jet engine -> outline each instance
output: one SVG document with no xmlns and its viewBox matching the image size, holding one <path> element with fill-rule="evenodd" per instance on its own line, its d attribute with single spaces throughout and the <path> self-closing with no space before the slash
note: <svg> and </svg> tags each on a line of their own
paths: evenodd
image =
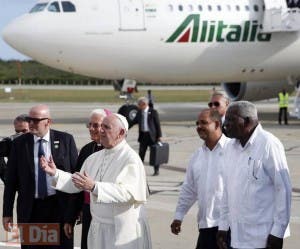
<svg viewBox="0 0 300 249">
<path fill-rule="evenodd" d="M 263 82 L 231 82 L 221 83 L 222 87 L 231 101 L 245 100 L 250 101 L 254 101 L 266 99 L 273 98 L 277 97 L 279 92 L 283 89 L 290 93 L 294 91 L 295 86 L 293 84 L 289 84 L 288 81 L 284 81 L 272 82 L 265 81 Z"/>
</svg>

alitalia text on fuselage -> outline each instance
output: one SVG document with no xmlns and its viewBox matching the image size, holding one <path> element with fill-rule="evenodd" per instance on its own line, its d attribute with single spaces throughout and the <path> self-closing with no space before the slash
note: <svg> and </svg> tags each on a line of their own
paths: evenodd
<svg viewBox="0 0 300 249">
<path fill-rule="evenodd" d="M 256 20 L 247 20 L 237 24 L 229 24 L 222 20 L 201 20 L 201 14 L 192 14 L 187 16 L 184 20 L 166 41 L 167 43 L 176 42 L 240 42 L 267 42 L 271 41 L 272 35 L 271 33 L 261 33 L 261 24 Z"/>
</svg>

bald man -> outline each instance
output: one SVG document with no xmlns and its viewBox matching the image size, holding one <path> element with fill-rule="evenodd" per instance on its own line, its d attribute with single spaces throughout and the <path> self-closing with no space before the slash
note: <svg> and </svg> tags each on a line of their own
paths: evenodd
<svg viewBox="0 0 300 249">
<path fill-rule="evenodd" d="M 121 249 L 151 249 L 151 245 L 150 234 L 144 208 L 147 196 L 147 191 L 146 178 L 143 164 L 139 156 L 128 144 L 125 139 L 128 131 L 128 124 L 125 117 L 119 114 L 112 114 L 104 118 L 101 127 L 100 134 L 101 144 L 105 147 L 101 151 L 94 153 L 86 159 L 81 170 L 72 175 L 56 168 L 55 164 L 51 161 L 42 158 L 42 168 L 55 179 L 54 186 L 56 189 L 70 193 L 79 192 L 84 190 L 90 192 L 92 220 L 89 231 L 88 240 L 88 248 L 106 249 L 108 248 L 112 249 L 116 248 Z"/>
<path fill-rule="evenodd" d="M 30 132 L 16 138 L 13 142 L 10 155 L 8 161 L 8 167 L 7 178 L 4 192 L 3 215 L 3 226 L 6 231 L 10 231 L 10 228 L 13 223 L 13 215 L 14 201 L 16 194 L 18 194 L 17 207 L 17 222 L 20 227 L 24 224 L 24 229 L 33 229 L 32 223 L 40 223 L 47 227 L 49 223 L 54 223 L 59 224 L 60 230 L 60 240 L 56 241 L 59 245 L 54 246 L 49 244 L 50 240 L 42 241 L 43 245 L 36 245 L 34 240 L 26 239 L 21 243 L 21 248 L 73 248 L 73 240 L 66 237 L 63 232 L 63 223 L 66 222 L 65 218 L 66 204 L 69 198 L 67 194 L 57 191 L 51 187 L 53 177 L 47 176 L 40 170 L 39 159 L 42 156 L 53 159 L 58 168 L 64 171 L 74 172 L 77 158 L 77 151 L 73 136 L 66 133 L 50 129 L 51 123 L 51 117 L 49 108 L 45 105 L 36 105 L 30 109 L 27 119 L 29 123 Z"/>
</svg>

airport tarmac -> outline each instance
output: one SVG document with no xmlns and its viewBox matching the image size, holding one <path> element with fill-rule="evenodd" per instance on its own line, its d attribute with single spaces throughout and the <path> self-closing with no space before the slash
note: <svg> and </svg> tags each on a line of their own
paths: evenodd
<svg viewBox="0 0 300 249">
<path fill-rule="evenodd" d="M 163 134 L 163 140 L 170 144 L 170 156 L 169 163 L 161 166 L 160 175 L 155 177 L 151 176 L 153 169 L 148 164 L 147 159 L 145 165 L 149 185 L 152 192 L 147 204 L 147 209 L 152 237 L 153 249 L 171 249 L 194 248 L 198 234 L 196 220 L 197 208 L 194 206 L 186 216 L 184 220 L 181 234 L 178 236 L 171 234 L 170 227 L 173 217 L 181 184 L 184 178 L 185 169 L 191 155 L 199 146 L 202 143 L 195 130 L 195 123 L 196 115 L 201 109 L 206 107 L 206 103 L 168 103 L 164 104 L 156 104 L 156 109 L 160 112 Z M 263 127 L 278 137 L 284 145 L 290 170 L 293 187 L 293 194 L 291 218 L 291 236 L 284 241 L 284 248 L 289 249 L 299 249 L 300 221 L 300 145 L 300 120 L 292 119 L 289 126 L 279 126 L 277 123 L 277 102 L 272 100 L 268 101 L 257 102 L 260 117 Z M 117 111 L 118 106 L 109 104 L 91 103 L 48 103 L 51 109 L 54 121 L 53 128 L 71 133 L 74 137 L 77 145 L 79 149 L 89 141 L 88 131 L 85 127 L 86 118 L 91 110 L 98 107 L 107 108 L 113 111 Z M 17 114 L 23 113 L 27 113 L 29 108 L 36 103 L 1 103 L 0 110 L 0 136 L 5 136 L 13 133 L 13 129 L 11 121 Z M 137 151 L 138 149 L 137 136 L 137 127 L 133 127 L 129 132 L 127 140 L 132 147 Z M 6 234 L 1 226 L 0 231 L 0 248 L 10 248 L 5 242 Z M 80 247 L 80 239 L 81 225 L 75 227 L 75 246 Z M 0 182 L 0 196 L 3 196 L 3 184 Z M 2 206 L 2 197 L 0 200 L 0 206 Z M 146 158 L 150 156 L 146 154 Z"/>
</svg>

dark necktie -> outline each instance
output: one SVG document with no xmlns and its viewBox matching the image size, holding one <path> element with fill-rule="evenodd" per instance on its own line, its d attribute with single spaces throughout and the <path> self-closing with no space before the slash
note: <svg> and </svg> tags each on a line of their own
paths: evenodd
<svg viewBox="0 0 300 249">
<path fill-rule="evenodd" d="M 43 198 L 47 197 L 47 186 L 46 175 L 45 171 L 41 168 L 40 160 L 39 159 L 43 156 L 45 156 L 45 154 L 43 146 L 43 139 L 41 139 L 37 142 L 39 142 L 38 153 L 38 198 Z"/>
</svg>

